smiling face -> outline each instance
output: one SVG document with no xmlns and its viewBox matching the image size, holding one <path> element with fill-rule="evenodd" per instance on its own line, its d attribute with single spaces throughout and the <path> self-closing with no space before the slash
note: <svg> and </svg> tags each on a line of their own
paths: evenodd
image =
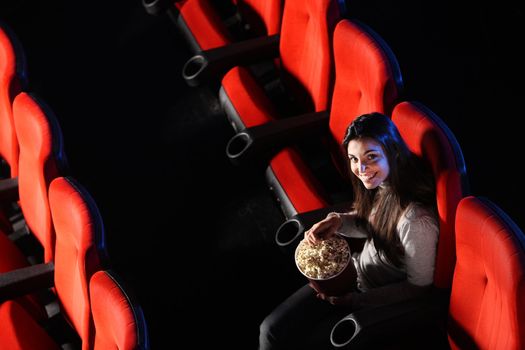
<svg viewBox="0 0 525 350">
<path fill-rule="evenodd" d="M 349 141 L 347 150 L 350 161 L 352 173 L 359 178 L 367 189 L 374 189 L 384 182 L 388 177 L 390 170 L 387 157 L 380 143 L 371 138 L 364 137 Z"/>
</svg>

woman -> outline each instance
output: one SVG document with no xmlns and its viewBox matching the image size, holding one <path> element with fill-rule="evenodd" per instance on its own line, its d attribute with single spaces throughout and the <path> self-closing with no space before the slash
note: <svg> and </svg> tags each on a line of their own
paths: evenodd
<svg viewBox="0 0 525 350">
<path fill-rule="evenodd" d="M 314 243 L 338 233 L 350 237 L 367 237 L 361 252 L 353 252 L 352 256 L 357 275 L 357 289 L 341 296 L 332 296 L 317 292 L 309 285 L 305 285 L 276 308 L 260 325 L 259 349 L 324 349 L 330 346 L 329 336 L 331 328 L 339 319 L 355 309 L 405 300 L 423 294 L 432 283 L 439 228 L 435 206 L 435 188 L 432 176 L 425 164 L 409 150 L 392 121 L 381 113 L 372 113 L 359 116 L 348 128 L 342 143 L 348 154 L 354 196 L 353 209 L 348 213 L 331 213 L 323 220 L 313 225 L 304 235 L 307 242 Z"/>
</svg>

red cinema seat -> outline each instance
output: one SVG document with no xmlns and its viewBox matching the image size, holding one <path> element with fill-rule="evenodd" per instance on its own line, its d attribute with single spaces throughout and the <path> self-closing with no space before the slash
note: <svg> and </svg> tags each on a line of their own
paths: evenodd
<svg viewBox="0 0 525 350">
<path fill-rule="evenodd" d="M 91 277 L 95 272 L 104 268 L 108 262 L 103 221 L 95 202 L 87 190 L 71 177 L 59 177 L 52 181 L 49 190 L 49 201 L 56 234 L 54 285 L 62 313 L 67 321 L 72 325 L 82 340 L 82 349 L 89 349 L 88 344 L 92 342 L 93 330 L 90 321 L 90 308 L 88 284 Z"/>
<path fill-rule="evenodd" d="M 94 329 L 94 339 L 88 348 L 94 350 L 145 350 L 150 349 L 147 326 L 142 309 L 128 287 L 123 285 L 122 281 L 112 270 L 100 270 L 93 274 L 89 282 L 91 316 Z M 0 341 L 3 350 L 46 350 L 63 349 L 55 339 L 19 305 L 13 301 L 9 300 L 0 305 L 0 320 L 2 324 L 0 328 Z"/>
<path fill-rule="evenodd" d="M 0 229 L 4 231 L 12 231 L 14 222 L 20 217 L 20 211 L 17 204 L 18 196 L 18 191 L 17 187 L 18 183 L 18 156 L 19 148 L 15 130 L 12 112 L 12 104 L 15 97 L 19 92 L 27 88 L 27 77 L 26 58 L 24 50 L 16 35 L 6 23 L 0 21 L 0 180 Z"/>
<path fill-rule="evenodd" d="M 442 119 L 421 103 L 415 102 L 400 102 L 395 108 L 391 118 L 398 128 L 400 133 L 412 152 L 428 161 L 432 169 L 436 186 L 436 200 L 439 217 L 439 225 L 440 229 L 435 268 L 434 285 L 439 288 L 450 289 L 455 263 L 455 238 L 454 229 L 457 205 L 462 198 L 468 194 L 469 188 L 465 164 L 460 146 L 452 132 Z"/>
<path fill-rule="evenodd" d="M 18 144 L 14 127 L 12 111 L 12 104 L 14 99 L 19 92 L 26 88 L 27 82 L 27 73 L 25 53 L 20 42 L 8 25 L 0 21 L 0 156 L 3 168 L 9 167 L 2 170 L 2 178 L 15 177 L 18 175 Z"/>
<path fill-rule="evenodd" d="M 337 0 L 287 0 L 284 5 L 283 16 L 280 34 L 278 57 L 280 61 L 280 87 L 272 90 L 284 92 L 277 97 L 271 97 L 262 85 L 246 67 L 237 66 L 228 71 L 222 80 L 220 91 L 220 100 L 227 117 L 235 130 L 239 131 L 293 115 L 311 112 L 326 111 L 329 106 L 333 79 L 333 62 L 331 45 L 333 30 L 340 16 Z"/>
<path fill-rule="evenodd" d="M 111 270 L 97 271 L 92 277 L 89 286 L 90 291 L 91 309 L 95 332 L 93 350 L 109 350 L 113 349 L 126 350 L 145 350 L 150 348 L 147 327 L 142 308 L 128 286 L 124 285 L 122 280 Z"/>
<path fill-rule="evenodd" d="M 37 239 L 43 249 L 43 256 L 42 261 L 47 263 L 54 260 L 55 237 L 48 199 L 48 188 L 51 181 L 57 177 L 66 175 L 68 171 L 68 162 L 65 154 L 62 131 L 56 117 L 45 101 L 33 94 L 22 92 L 15 99 L 13 105 L 14 123 L 20 148 L 19 161 L 19 203 L 29 232 Z"/>
<path fill-rule="evenodd" d="M 10 350 L 58 350 L 62 349 L 50 336 L 42 326 L 23 308 L 15 301 L 9 300 L 0 304 L 0 321 L 2 325 L 0 328 L 0 341 L 3 349 Z"/>
<path fill-rule="evenodd" d="M 516 350 L 525 348 L 525 236 L 509 216 L 495 204 L 486 198 L 467 197 L 460 202 L 456 216 L 456 249 L 457 259 L 451 293 L 447 331 L 449 343 L 452 349 L 501 349 Z"/>
<path fill-rule="evenodd" d="M 89 295 L 89 281 L 94 273 L 104 268 L 109 263 L 105 247 L 104 228 L 100 214 L 93 199 L 84 187 L 71 177 L 58 177 L 52 181 L 49 187 L 49 202 L 56 234 L 56 248 L 53 262 L 34 265 L 0 275 L 0 300 L 7 300 L 31 291 L 52 288 L 56 294 L 59 306 L 58 316 L 45 320 L 38 320 L 52 336 L 53 340 L 60 345 L 69 344 L 80 347 L 84 350 L 92 349 L 94 330 L 92 322 Z M 36 321 L 34 317 L 14 317 L 20 311 L 10 306 L 2 316 L 11 319 L 5 322 L 21 322 L 11 327 L 16 330 L 24 330 L 32 321 Z M 29 339 L 15 337 L 16 332 L 9 332 L 10 342 L 24 342 Z"/>
</svg>

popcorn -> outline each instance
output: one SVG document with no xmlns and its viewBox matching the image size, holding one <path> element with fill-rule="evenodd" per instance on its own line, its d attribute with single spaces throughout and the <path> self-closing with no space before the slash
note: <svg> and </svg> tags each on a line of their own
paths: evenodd
<svg viewBox="0 0 525 350">
<path fill-rule="evenodd" d="M 306 277 L 314 279 L 326 279 L 336 275 L 344 269 L 348 263 L 350 258 L 350 249 L 348 244 L 345 239 L 337 235 L 328 239 L 320 241 L 314 244 L 310 245 L 306 240 L 302 240 L 299 244 L 296 250 L 295 258 L 298 268 Z"/>
</svg>

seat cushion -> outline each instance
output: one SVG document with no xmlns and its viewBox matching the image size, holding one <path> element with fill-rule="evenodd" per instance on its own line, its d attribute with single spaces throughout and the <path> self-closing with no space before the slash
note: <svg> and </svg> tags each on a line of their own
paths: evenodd
<svg viewBox="0 0 525 350">
<path fill-rule="evenodd" d="M 326 206 L 327 202 L 318 181 L 312 172 L 302 159 L 297 149 L 290 147 L 284 149 L 276 154 L 272 159 L 266 173 L 267 179 L 276 195 L 281 202 L 282 209 L 288 218 L 298 213 L 302 213 L 321 208 Z"/>
<path fill-rule="evenodd" d="M 10 300 L 0 304 L 0 343 L 2 349 L 17 350 L 29 349 L 34 350 L 52 350 L 60 348 L 39 324 L 16 302 Z"/>
<path fill-rule="evenodd" d="M 176 4 L 180 12 L 179 19 L 183 20 L 186 27 L 192 37 L 201 50 L 205 50 L 225 45 L 233 41 L 221 19 L 213 8 L 208 0 L 186 0 L 188 1 L 178 2 Z"/>
<path fill-rule="evenodd" d="M 277 118 L 277 113 L 272 103 L 254 77 L 246 68 L 240 67 L 234 67 L 223 77 L 220 95 L 221 102 L 226 111 L 227 116 L 230 122 L 236 131 L 266 123 Z"/>
</svg>

